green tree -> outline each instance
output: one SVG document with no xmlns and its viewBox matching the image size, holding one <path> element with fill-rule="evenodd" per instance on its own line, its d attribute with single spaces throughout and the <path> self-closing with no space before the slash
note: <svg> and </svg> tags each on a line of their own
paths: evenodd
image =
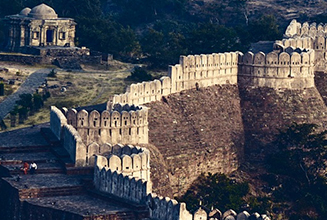
<svg viewBox="0 0 327 220">
<path fill-rule="evenodd" d="M 180 201 L 186 202 L 189 210 L 193 212 L 197 209 L 199 205 L 199 201 L 202 200 L 204 206 L 209 207 L 213 207 L 217 208 L 221 210 L 225 210 L 232 209 L 239 210 L 241 206 L 246 203 L 243 198 L 249 191 L 249 187 L 247 183 L 238 183 L 233 180 L 229 179 L 226 175 L 217 173 L 215 174 L 208 173 L 208 175 L 202 174 L 193 182 L 191 186 L 187 191 L 182 197 L 177 199 Z"/>
<path fill-rule="evenodd" d="M 179 56 L 186 53 L 185 41 L 185 37 L 180 33 L 170 32 L 166 33 L 152 29 L 148 29 L 141 40 L 142 48 L 143 52 L 147 57 L 146 61 L 149 63 L 151 68 L 157 68 L 166 69 L 169 64 L 174 64 L 178 62 Z"/>
<path fill-rule="evenodd" d="M 249 31 L 251 34 L 252 38 L 252 42 L 254 42 L 268 40 L 275 41 L 273 40 L 281 39 L 282 35 L 277 24 L 276 18 L 272 15 L 264 15 L 257 19 L 251 22 L 249 22 Z"/>
<path fill-rule="evenodd" d="M 136 82 L 149 81 L 153 80 L 153 79 L 152 75 L 147 72 L 145 68 L 141 67 L 135 67 L 133 71 L 132 70 L 131 75 L 126 78 L 128 80 L 134 81 Z"/>
<path fill-rule="evenodd" d="M 43 104 L 43 99 L 41 95 L 36 93 L 34 94 L 33 95 L 33 107 L 35 111 L 40 110 L 38 109 L 42 108 L 44 103 Z"/>
<path fill-rule="evenodd" d="M 32 111 L 33 109 L 33 96 L 30 94 L 24 93 L 26 94 L 23 94 L 19 95 L 19 99 L 20 98 L 16 103 L 17 104 L 28 110 Z"/>
<path fill-rule="evenodd" d="M 23 124 L 26 119 L 27 119 L 28 113 L 28 109 L 25 107 L 20 106 L 18 109 L 19 119 L 19 124 Z"/>
<path fill-rule="evenodd" d="M 129 57 L 138 53 L 140 49 L 140 47 L 133 30 L 128 27 L 125 27 L 109 18 L 104 19 L 102 18 L 92 18 L 84 17 L 78 19 L 79 25 L 76 33 L 78 37 L 77 42 L 79 46 L 85 45 L 89 47 L 94 50 L 111 53 L 117 58 L 124 56 L 128 56 Z"/>
<path fill-rule="evenodd" d="M 11 127 L 15 127 L 16 125 L 16 118 L 18 111 L 18 107 L 16 104 L 13 110 L 8 113 L 10 113 Z"/>
<path fill-rule="evenodd" d="M 232 51 L 239 50 L 241 43 L 234 29 L 225 27 L 220 25 L 212 24 L 208 23 L 200 24 L 189 33 L 186 41 L 188 48 L 189 53 L 194 54 L 201 54 L 201 53 L 205 54 L 221 52 Z"/>
<path fill-rule="evenodd" d="M 276 152 L 271 155 L 267 158 L 268 171 L 275 175 L 275 180 L 270 182 L 271 187 L 275 189 L 272 197 L 275 202 L 280 202 L 288 204 L 292 204 L 290 215 L 290 219 L 324 219 L 327 214 L 327 189 L 326 178 L 322 175 L 325 171 L 326 167 L 327 151 L 327 142 L 326 135 L 327 131 L 317 132 L 317 125 L 313 124 L 298 124 L 294 123 L 285 130 L 281 130 L 272 144 L 277 147 Z"/>
</svg>

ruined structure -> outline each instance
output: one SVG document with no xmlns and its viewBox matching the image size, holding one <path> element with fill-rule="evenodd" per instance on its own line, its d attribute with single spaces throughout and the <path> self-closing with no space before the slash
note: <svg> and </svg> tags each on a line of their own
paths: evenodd
<svg viewBox="0 0 327 220">
<path fill-rule="evenodd" d="M 54 9 L 43 3 L 31 9 L 29 8 L 23 8 L 19 14 L 6 16 L 4 20 L 8 30 L 6 38 L 6 43 L 3 49 L 7 52 L 15 52 L 16 54 L 0 54 L 0 60 L 7 61 L 13 61 L 30 64 L 35 63 L 54 64 L 63 68 L 80 69 L 80 63 L 95 63 L 108 62 L 113 56 L 90 50 L 84 47 L 80 48 L 75 46 L 75 30 L 76 22 L 71 18 L 59 18 Z M 23 55 L 17 54 L 18 53 L 22 53 Z"/>
<path fill-rule="evenodd" d="M 28 51 L 28 48 L 34 47 L 45 46 L 74 47 L 75 31 L 75 26 L 76 24 L 73 19 L 69 18 L 59 18 L 55 11 L 50 7 L 44 4 L 41 4 L 31 9 L 29 8 L 24 8 L 20 13 L 16 15 L 6 16 L 5 20 L 9 28 L 9 32 L 8 41 L 5 49 L 9 51 L 18 52 L 24 51 Z"/>
</svg>

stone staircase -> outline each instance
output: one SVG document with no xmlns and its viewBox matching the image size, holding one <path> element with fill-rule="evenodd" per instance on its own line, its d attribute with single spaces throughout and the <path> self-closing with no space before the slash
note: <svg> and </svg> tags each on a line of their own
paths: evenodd
<svg viewBox="0 0 327 220">
<path fill-rule="evenodd" d="M 49 128 L 43 128 L 40 132 L 49 145 L 21 146 L 2 146 L 0 140 L 0 213 L 4 213 L 0 219 L 16 219 L 20 220 L 27 219 L 64 219 L 68 220 L 79 219 L 85 220 L 98 218 L 105 219 L 129 220 L 138 219 L 146 219 L 148 215 L 146 208 L 131 205 L 126 202 L 97 195 L 92 192 L 94 190 L 93 181 L 93 167 L 75 167 L 66 151 L 54 137 Z M 38 167 L 34 175 L 29 173 L 26 176 L 21 168 L 24 162 L 30 163 L 34 161 Z"/>
</svg>

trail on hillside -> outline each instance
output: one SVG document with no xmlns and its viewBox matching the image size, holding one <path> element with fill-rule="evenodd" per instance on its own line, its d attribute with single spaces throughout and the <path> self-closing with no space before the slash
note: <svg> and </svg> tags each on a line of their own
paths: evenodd
<svg viewBox="0 0 327 220">
<path fill-rule="evenodd" d="M 12 110 L 13 110 L 16 103 L 19 99 L 19 95 L 26 93 L 33 94 L 37 88 L 44 83 L 47 76 L 51 70 L 52 69 L 40 69 L 31 74 L 15 93 L 12 94 L 5 99 L 0 103 L 0 119 L 2 119 Z"/>
</svg>

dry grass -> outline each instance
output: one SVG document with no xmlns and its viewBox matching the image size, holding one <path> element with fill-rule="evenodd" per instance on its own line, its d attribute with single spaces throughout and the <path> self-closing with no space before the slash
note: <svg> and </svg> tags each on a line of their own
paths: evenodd
<svg viewBox="0 0 327 220">
<path fill-rule="evenodd" d="M 10 129 L 10 118 L 8 115 L 4 120 L 9 130 L 11 130 L 23 127 L 46 122 L 50 120 L 50 116 L 49 112 L 50 106 L 54 105 L 58 107 L 65 107 L 69 108 L 74 107 L 91 105 L 103 103 L 109 100 L 109 98 L 115 94 L 119 94 L 125 92 L 126 87 L 132 82 L 123 81 L 130 73 L 134 66 L 133 64 L 122 63 L 114 60 L 108 67 L 98 66 L 83 66 L 84 70 L 79 72 L 58 70 L 56 77 L 49 77 L 47 78 L 49 86 L 58 85 L 58 88 L 48 89 L 52 96 L 44 103 L 44 107 L 38 112 L 28 118 L 23 125 L 16 123 L 16 127 Z M 164 74 L 163 71 L 159 73 L 155 72 L 151 74 L 158 76 Z M 63 86 L 68 89 L 64 92 L 60 92 Z"/>
</svg>

